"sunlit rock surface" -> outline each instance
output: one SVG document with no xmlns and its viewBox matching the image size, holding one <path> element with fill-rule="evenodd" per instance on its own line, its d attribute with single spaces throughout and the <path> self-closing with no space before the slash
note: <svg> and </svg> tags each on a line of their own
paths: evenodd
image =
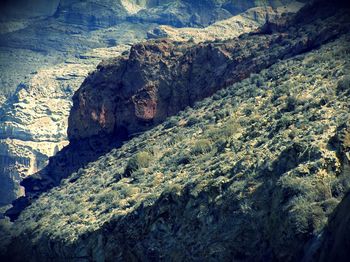
<svg viewBox="0 0 350 262">
<path fill-rule="evenodd" d="M 10 203 L 15 199 L 24 193 L 19 184 L 22 179 L 37 172 L 46 166 L 49 158 L 68 144 L 67 137 L 67 129 L 68 115 L 72 104 L 71 97 L 82 81 L 101 59 L 113 56 L 117 56 L 130 47 L 126 45 L 121 45 L 117 47 L 106 49 L 96 49 L 84 54 L 81 59 L 76 59 L 68 60 L 64 63 L 42 69 L 32 75 L 32 78 L 26 83 L 19 86 L 18 91 L 1 106 L 0 117 L 0 178 L 2 182 L 0 185 L 0 204 L 3 205 Z"/>
<path fill-rule="evenodd" d="M 295 2 L 285 6 L 277 8 L 267 7 L 258 7 L 252 8 L 240 14 L 224 20 L 215 23 L 205 28 L 191 28 L 187 27 L 183 28 L 177 28 L 166 25 L 164 25 L 157 27 L 147 34 L 151 38 L 162 38 L 167 37 L 179 41 L 191 41 L 196 43 L 200 42 L 218 40 L 218 39 L 222 40 L 231 39 L 243 33 L 254 31 L 264 24 L 268 21 L 273 21 L 280 18 L 283 15 L 289 13 L 296 13 L 304 4 L 299 2 Z"/>
</svg>

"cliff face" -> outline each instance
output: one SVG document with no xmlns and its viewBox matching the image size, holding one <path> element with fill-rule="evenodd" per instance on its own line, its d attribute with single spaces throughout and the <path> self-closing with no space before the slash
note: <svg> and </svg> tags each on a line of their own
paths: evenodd
<svg viewBox="0 0 350 262">
<path fill-rule="evenodd" d="M 187 27 L 183 28 L 177 28 L 166 25 L 162 25 L 147 33 L 150 38 L 170 38 L 179 41 L 191 41 L 196 43 L 208 41 L 231 39 L 245 33 L 253 31 L 265 24 L 267 20 L 272 21 L 281 19 L 281 16 L 287 13 L 295 13 L 304 5 L 298 2 L 294 2 L 289 5 L 277 8 L 267 7 L 259 7 L 251 8 L 239 14 L 224 20 L 215 23 L 205 28 L 191 28 Z"/>
</svg>

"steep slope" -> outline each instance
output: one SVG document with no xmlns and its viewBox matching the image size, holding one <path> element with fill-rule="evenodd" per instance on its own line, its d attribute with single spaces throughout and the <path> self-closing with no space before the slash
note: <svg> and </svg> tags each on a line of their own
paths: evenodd
<svg viewBox="0 0 350 262">
<path fill-rule="evenodd" d="M 350 245 L 349 246 L 350 240 L 349 238 L 350 234 L 350 227 L 349 229 L 350 221 L 349 213 L 350 205 L 349 193 L 342 201 L 336 209 L 334 214 L 330 221 L 329 225 L 326 230 L 325 235 L 326 240 L 320 249 L 321 254 L 319 260 L 320 261 L 335 261 L 344 262 L 348 260 L 348 257 Z"/>
<path fill-rule="evenodd" d="M 171 118 L 164 123 L 131 140 L 119 149 L 115 149 L 62 182 L 60 186 L 43 195 L 23 212 L 12 228 L 12 239 L 7 251 L 7 256 L 20 262 L 24 255 L 29 261 L 90 260 L 113 261 L 187 261 L 200 260 L 229 261 L 235 260 L 248 261 L 300 261 L 307 252 L 308 244 L 318 237 L 327 223 L 327 219 L 349 188 L 349 175 L 344 168 L 347 144 L 343 137 L 348 135 L 350 95 L 349 77 L 350 53 L 349 45 L 350 37 L 349 32 L 319 49 L 279 62 L 267 69 L 225 89 Z"/>
<path fill-rule="evenodd" d="M 22 184 L 26 191 L 26 196 L 15 201 L 14 208 L 7 213 L 14 220 L 20 211 L 43 192 L 59 184 L 61 180 L 91 161 L 95 160 L 112 148 L 120 145 L 121 140 L 148 129 L 188 106 L 192 106 L 195 102 L 211 95 L 219 89 L 241 80 L 275 63 L 281 59 L 285 59 L 314 48 L 349 31 L 349 18 L 346 10 L 338 10 L 335 6 L 322 5 L 317 10 L 313 6 L 304 8 L 299 15 L 284 24 L 267 24 L 262 33 L 248 34 L 233 40 L 222 42 L 205 43 L 191 47 L 191 43 L 180 43 L 167 40 L 152 41 L 134 45 L 131 49 L 130 54 L 101 63 L 96 71 L 89 76 L 73 97 L 73 106 L 69 119 L 68 135 L 70 140 L 70 145 L 60 152 L 56 157 L 51 159 L 49 166 L 32 177 L 24 180 Z M 302 14 L 308 14 L 308 19 L 299 19 Z M 309 15 L 310 7 L 313 15 Z"/>
<path fill-rule="evenodd" d="M 5 48 L 0 50 L 0 80 L 2 88 L 14 86 L 20 83 L 13 97 L 1 106 L 0 113 L 0 193 L 1 205 L 9 204 L 18 196 L 23 195 L 23 190 L 18 186 L 21 180 L 46 166 L 48 159 L 68 143 L 66 134 L 67 124 L 67 118 L 71 105 L 71 97 L 89 71 L 93 69 L 99 60 L 107 56 L 117 56 L 123 48 L 94 49 L 86 54 L 86 49 L 102 46 L 107 46 L 139 41 L 146 37 L 146 32 L 156 25 L 144 24 L 134 24 L 126 22 L 104 29 L 89 31 L 90 27 L 94 28 L 108 26 L 94 18 L 96 25 L 89 25 L 88 22 L 92 14 L 102 21 L 106 21 L 104 14 L 100 15 L 93 7 L 84 8 L 90 1 L 63 1 L 55 17 L 44 20 L 33 20 L 23 28 L 4 35 L 0 42 Z M 245 23 L 237 32 L 235 28 L 230 28 L 231 36 L 255 29 L 257 25 L 263 23 L 263 19 L 253 15 L 250 21 L 257 20 L 255 28 Z M 135 14 L 137 6 L 133 5 L 128 5 L 129 1 L 122 1 L 111 9 L 122 9 L 129 14 Z M 110 1 L 92 1 L 103 9 L 111 5 Z M 139 8 L 153 8 L 160 3 L 138 3 Z M 209 38 L 207 33 L 213 29 L 208 27 L 205 31 Z M 66 173 L 72 172 L 70 168 L 66 168 Z M 228 29 L 223 30 L 219 34 L 224 34 Z M 97 152 L 93 151 L 91 155 L 95 156 Z M 284 9 L 277 14 L 288 11 Z M 87 163 L 92 157 L 87 157 Z M 276 13 L 271 9 L 265 9 L 270 11 Z"/>
<path fill-rule="evenodd" d="M 350 239 L 350 190 L 331 215 L 327 226 L 323 234 L 323 239 L 322 243 L 319 247 L 318 252 L 316 252 L 315 258 L 319 261 L 347 261 L 349 257 Z M 332 144 L 338 151 L 338 155 L 342 162 L 343 175 L 350 179 L 350 120 L 348 123 L 338 128 L 336 137 L 332 140 Z M 341 91 L 344 87 L 349 88 L 350 86 L 349 81 L 350 79 L 348 75 L 346 84 L 344 80 L 338 83 Z"/>
<path fill-rule="evenodd" d="M 168 116 L 172 115 L 199 100 L 209 96 L 219 89 L 245 78 L 251 74 L 269 66 L 282 59 L 307 51 L 349 30 L 349 20 L 344 10 L 335 16 L 323 16 L 324 21 L 316 19 L 309 23 L 294 24 L 282 27 L 279 32 L 263 34 L 247 35 L 225 42 L 216 42 L 201 44 L 192 47 L 189 43 L 180 44 L 176 42 L 165 40 L 144 42 L 133 46 L 128 57 L 122 57 L 101 63 L 96 71 L 87 78 L 73 97 L 73 106 L 70 116 L 68 134 L 71 141 L 102 135 L 111 136 L 121 130 L 131 134 L 142 131 L 150 126 L 161 122 Z"/>
</svg>

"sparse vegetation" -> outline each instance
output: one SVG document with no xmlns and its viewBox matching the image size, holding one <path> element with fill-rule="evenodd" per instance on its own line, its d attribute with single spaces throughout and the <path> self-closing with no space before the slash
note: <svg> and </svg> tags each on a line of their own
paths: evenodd
<svg viewBox="0 0 350 262">
<path fill-rule="evenodd" d="M 296 246 L 302 248 L 309 236 L 317 236 L 323 229 L 333 209 L 350 187 L 349 178 L 342 173 L 340 160 L 335 152 L 327 146 L 335 133 L 337 125 L 349 116 L 348 108 L 350 97 L 342 94 L 348 85 L 336 79 L 346 79 L 343 73 L 336 76 L 336 72 L 345 71 L 350 65 L 349 57 L 342 55 L 341 49 L 349 43 L 348 35 L 315 51 L 278 63 L 246 80 L 218 92 L 214 98 L 209 98 L 197 103 L 193 109 L 186 109 L 177 116 L 124 144 L 122 148 L 114 150 L 82 169 L 74 184 L 65 179 L 60 186 L 41 196 L 34 204 L 25 210 L 13 228 L 16 233 L 35 232 L 37 239 L 33 239 L 33 244 L 44 235 L 73 244 L 83 240 L 79 238 L 88 232 L 97 232 L 106 225 L 110 228 L 121 226 L 128 227 L 128 215 L 143 216 L 136 212 L 140 206 L 147 206 L 147 216 L 159 216 L 145 219 L 151 224 L 157 222 L 160 216 L 162 230 L 172 238 L 174 233 L 166 226 L 178 219 L 189 219 L 178 225 L 179 235 L 189 229 L 194 232 L 190 241 L 199 241 L 203 233 L 211 229 L 211 221 L 215 220 L 215 230 L 228 230 L 226 243 L 233 243 L 239 238 L 238 251 L 242 245 L 253 252 L 257 248 L 264 248 L 252 244 L 250 235 L 262 239 L 274 240 L 273 252 L 279 253 L 282 249 L 285 255 Z M 177 217 L 170 212 L 176 208 L 181 209 L 181 217 Z M 164 210 L 157 204 L 167 200 Z M 331 53 L 326 60 L 316 58 Z M 206 230 L 200 231 L 194 226 L 200 225 Z M 139 231 L 132 229 L 136 240 Z M 328 99 L 320 103 L 322 97 Z"/>
<path fill-rule="evenodd" d="M 125 170 L 125 174 L 129 174 L 128 175 L 132 172 L 135 171 L 140 168 L 147 168 L 152 160 L 152 156 L 149 152 L 145 151 L 142 151 L 137 153 L 129 159 L 128 163 Z"/>
</svg>

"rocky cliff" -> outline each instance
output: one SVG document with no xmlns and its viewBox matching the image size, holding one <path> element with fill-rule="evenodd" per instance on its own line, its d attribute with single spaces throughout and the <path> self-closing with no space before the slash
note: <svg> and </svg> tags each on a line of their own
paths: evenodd
<svg viewBox="0 0 350 262">
<path fill-rule="evenodd" d="M 273 8 L 270 6 L 250 8 L 242 13 L 221 21 L 215 23 L 205 28 L 191 28 L 187 27 L 183 28 L 176 28 L 168 25 L 164 25 L 157 27 L 148 33 L 149 38 L 170 38 L 179 41 L 191 41 L 196 43 L 208 41 L 231 39 L 245 33 L 256 30 L 268 21 L 280 20 L 282 16 L 287 14 L 285 13 L 296 13 L 303 5 L 303 3 L 297 2 L 293 2 L 283 7 Z"/>
<path fill-rule="evenodd" d="M 176 113 L 188 106 L 192 106 L 195 102 L 211 95 L 219 89 L 241 80 L 273 64 L 278 61 L 312 49 L 348 30 L 348 24 L 334 23 L 334 18 L 330 18 L 329 24 L 315 21 L 297 30 L 298 25 L 282 27 L 280 32 L 262 33 L 246 35 L 230 41 L 201 44 L 192 47 L 190 43 L 183 44 L 167 40 L 151 41 L 134 45 L 131 49 L 128 57 L 122 57 L 101 63 L 95 72 L 88 77 L 73 97 L 73 106 L 69 119 L 68 135 L 71 141 L 101 135 L 110 136 L 121 131 L 131 134 L 139 132 L 163 121 L 167 117 Z M 310 31 L 315 26 L 318 30 Z"/>
<path fill-rule="evenodd" d="M 10 227 L 2 227 L 2 258 L 17 261 L 29 260 L 36 261 L 96 261 L 237 261 L 308 261 L 316 243 L 327 243 L 328 230 L 345 238 L 341 216 L 346 216 L 347 200 L 336 208 L 350 188 L 349 177 L 349 130 L 350 78 L 349 21 L 348 10 L 338 8 L 332 3 L 304 9 L 309 18 L 300 23 L 301 13 L 291 22 L 295 27 L 294 35 L 290 25 L 276 24 L 266 26 L 264 32 L 242 36 L 239 40 L 254 51 L 254 56 L 264 63 L 256 45 L 266 46 L 265 56 L 282 54 L 295 40 L 300 46 L 299 53 L 291 53 L 268 67 L 215 93 L 129 141 L 119 148 L 114 148 L 64 179 L 60 184 L 34 201 Z M 103 63 L 95 73 L 91 75 L 76 94 L 76 106 L 72 114 L 82 108 L 79 97 L 87 86 L 86 94 L 95 94 L 114 87 L 107 80 L 117 78 L 118 68 L 142 51 L 149 58 L 160 56 L 168 61 L 172 61 L 164 53 L 165 47 L 177 52 L 184 51 L 175 58 L 191 54 L 196 50 L 205 50 L 208 58 L 219 47 L 240 46 L 237 39 L 223 43 L 209 43 L 198 46 L 179 45 L 168 41 L 157 41 L 135 45 L 130 55 Z M 87 109 L 80 114 L 93 123 L 94 130 L 103 130 L 103 120 L 103 114 L 90 114 Z M 104 147 L 103 138 L 108 138 L 108 128 L 99 139 L 88 141 L 97 149 Z M 288 44 L 266 45 L 281 33 Z M 108 92 L 97 101 L 113 98 L 114 92 Z M 332 213 L 338 218 L 326 228 Z M 90 86 L 93 81 L 101 80 L 100 85 Z M 142 70 L 135 70 L 135 81 L 140 81 L 136 73 Z M 75 133 L 75 141 L 84 141 Z M 85 153 L 81 146 L 75 153 Z M 51 163 L 52 171 L 60 167 Z M 199 51 L 191 57 L 201 57 Z M 234 51 L 231 57 L 242 55 Z M 338 244 L 330 238 L 328 244 Z M 85 132 L 85 140 L 92 138 Z M 306 38 L 310 44 L 304 45 Z"/>
</svg>

